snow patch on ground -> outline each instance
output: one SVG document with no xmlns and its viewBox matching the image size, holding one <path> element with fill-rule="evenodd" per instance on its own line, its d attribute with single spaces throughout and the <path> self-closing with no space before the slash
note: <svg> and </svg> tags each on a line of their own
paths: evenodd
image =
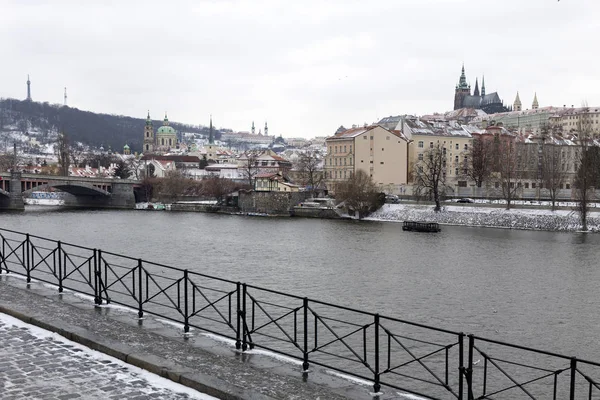
<svg viewBox="0 0 600 400">
<path fill-rule="evenodd" d="M 7 325 L 15 326 L 21 329 L 26 329 L 33 336 L 40 339 L 48 339 L 71 346 L 79 350 L 91 358 L 100 361 L 107 361 L 118 365 L 127 370 L 128 373 L 122 374 L 122 380 L 125 381 L 140 377 L 149 382 L 152 386 L 159 387 L 175 392 L 187 394 L 191 399 L 206 400 L 217 400 L 217 398 L 198 392 L 195 390 L 154 374 L 142 369 L 126 363 L 120 360 L 91 349 L 78 343 L 69 340 L 57 334 L 29 324 L 8 315 L 0 313 L 0 321 Z M 134 374 L 133 378 L 130 374 Z"/>
<path fill-rule="evenodd" d="M 406 204 L 385 204 L 383 207 L 365 219 L 369 220 L 402 222 L 408 220 L 412 221 L 435 222 L 442 224 L 502 228 L 553 231 L 567 231 L 574 232 L 581 229 L 578 212 L 569 210 L 561 210 L 553 211 L 546 209 L 514 209 L 508 210 L 500 208 L 444 205 L 441 211 L 437 213 L 433 211 L 434 207 L 430 205 Z M 600 232 L 600 216 L 592 212 L 588 218 L 588 229 L 593 232 Z"/>
</svg>

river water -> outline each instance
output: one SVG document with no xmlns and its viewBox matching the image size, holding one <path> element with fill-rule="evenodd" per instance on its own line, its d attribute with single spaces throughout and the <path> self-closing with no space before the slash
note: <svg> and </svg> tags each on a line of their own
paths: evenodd
<svg viewBox="0 0 600 400">
<path fill-rule="evenodd" d="M 196 213 L 125 211 L 70 211 L 29 205 L 24 213 L 0 214 L 0 227 L 137 257 L 212 275 L 440 327 L 595 360 L 600 360 L 600 300 L 599 235 L 444 226 L 440 234 L 402 232 L 400 224 L 387 222 L 251 217 Z"/>
</svg>

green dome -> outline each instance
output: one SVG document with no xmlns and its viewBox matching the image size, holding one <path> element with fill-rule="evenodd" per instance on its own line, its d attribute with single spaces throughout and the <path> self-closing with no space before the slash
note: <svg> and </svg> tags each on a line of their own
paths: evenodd
<svg viewBox="0 0 600 400">
<path fill-rule="evenodd" d="M 130 147 L 126 144 L 125 143 L 124 149 L 130 149 Z"/>
<path fill-rule="evenodd" d="M 176 133 L 176 132 L 172 127 L 167 125 L 162 125 L 164 126 L 159 127 L 156 133 L 159 134 L 171 134 L 175 135 Z"/>
</svg>

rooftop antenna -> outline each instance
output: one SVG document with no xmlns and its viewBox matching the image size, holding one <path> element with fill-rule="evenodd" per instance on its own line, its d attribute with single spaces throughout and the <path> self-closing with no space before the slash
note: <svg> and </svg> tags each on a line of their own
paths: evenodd
<svg viewBox="0 0 600 400">
<path fill-rule="evenodd" d="M 67 89 L 65 86 L 64 91 L 64 106 L 67 106 Z"/>
</svg>

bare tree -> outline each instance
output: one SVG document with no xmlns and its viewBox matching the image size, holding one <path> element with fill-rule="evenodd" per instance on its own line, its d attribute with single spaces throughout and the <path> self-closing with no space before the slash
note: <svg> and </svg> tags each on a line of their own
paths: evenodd
<svg viewBox="0 0 600 400">
<path fill-rule="evenodd" d="M 359 170 L 345 181 L 336 185 L 335 190 L 335 197 L 338 202 L 345 202 L 346 208 L 353 211 L 358 214 L 359 220 L 377 205 L 378 195 L 375 184 L 370 176 L 362 170 Z"/>
<path fill-rule="evenodd" d="M 518 145 L 513 137 L 510 136 L 496 135 L 494 139 L 495 169 L 496 176 L 499 180 L 499 185 L 502 196 L 507 205 L 506 208 L 510 209 L 512 203 L 517 197 L 522 184 L 523 170 L 520 165 L 524 162 L 520 157 Z"/>
<path fill-rule="evenodd" d="M 479 135 L 474 138 L 472 144 L 467 153 L 469 161 L 466 170 L 466 177 L 474 182 L 479 189 L 486 183 L 488 182 L 492 174 L 494 154 L 493 141 Z"/>
<path fill-rule="evenodd" d="M 435 212 L 441 211 L 441 198 L 448 187 L 446 184 L 446 149 L 440 143 L 436 143 L 433 147 L 428 149 L 421 154 L 414 165 L 413 172 L 414 186 L 417 193 L 424 193 L 435 202 Z"/>
<path fill-rule="evenodd" d="M 236 189 L 236 184 L 232 181 L 230 179 L 222 178 L 218 176 L 210 176 L 202 180 L 203 188 L 203 192 L 207 195 L 216 199 L 218 203 L 221 203 L 226 196 L 230 193 Z"/>
<path fill-rule="evenodd" d="M 137 156 L 139 157 L 133 157 L 129 158 L 126 162 L 128 167 L 131 172 L 132 177 L 137 180 L 138 180 L 142 179 L 142 175 L 144 171 L 142 169 L 142 162 L 141 157 Z"/>
<path fill-rule="evenodd" d="M 187 187 L 190 180 L 186 178 L 182 175 L 180 171 L 175 170 L 167 172 L 164 178 L 160 179 L 158 187 L 155 186 L 155 194 L 163 201 L 174 201 L 180 196 L 184 195 Z"/>
<path fill-rule="evenodd" d="M 576 195 L 578 202 L 577 208 L 579 213 L 581 227 L 584 232 L 588 230 L 587 220 L 589 208 L 589 202 L 593 197 L 593 186 L 597 180 L 596 161 L 598 151 L 593 146 L 591 120 L 589 115 L 587 106 L 584 106 L 578 120 L 578 150 L 576 154 L 577 170 L 575 178 L 575 183 Z"/>
<path fill-rule="evenodd" d="M 319 152 L 315 151 L 308 151 L 300 155 L 297 165 L 297 169 L 300 179 L 302 185 L 309 188 L 313 197 L 316 191 L 323 181 L 324 175 Z"/>
<path fill-rule="evenodd" d="M 69 143 L 69 139 L 67 135 L 63 132 L 59 133 L 56 146 L 56 153 L 58 157 L 59 169 L 59 174 L 62 176 L 69 176 L 69 170 L 71 158 L 71 149 Z"/>
<path fill-rule="evenodd" d="M 567 176 L 568 165 L 569 165 L 567 157 L 560 145 L 552 143 L 545 143 L 542 148 L 541 180 L 549 195 L 552 205 L 552 210 L 556 210 L 556 203 L 558 194 L 566 180 Z"/>
<path fill-rule="evenodd" d="M 254 187 L 254 178 L 258 172 L 258 157 L 259 157 L 258 153 L 251 151 L 247 151 L 241 159 L 240 158 L 241 164 L 241 171 L 243 179 L 247 180 L 250 187 Z"/>
</svg>

